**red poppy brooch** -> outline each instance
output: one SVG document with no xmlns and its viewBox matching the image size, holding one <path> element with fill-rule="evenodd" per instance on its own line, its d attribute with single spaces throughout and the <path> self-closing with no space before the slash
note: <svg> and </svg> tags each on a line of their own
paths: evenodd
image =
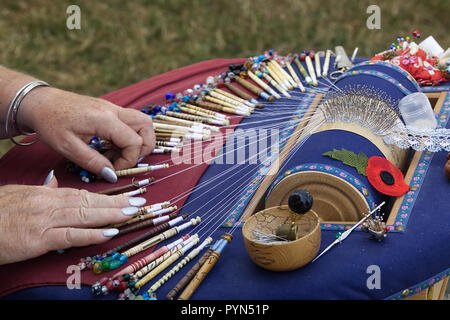
<svg viewBox="0 0 450 320">
<path fill-rule="evenodd" d="M 366 170 L 366 175 L 369 181 L 373 187 L 381 193 L 392 196 L 400 196 L 404 194 L 409 191 L 409 186 L 404 181 L 404 177 L 401 171 L 388 160 L 385 158 L 377 156 L 374 156 L 368 159 Z"/>
<path fill-rule="evenodd" d="M 363 153 L 356 154 L 343 148 L 341 150 L 333 149 L 335 150 L 324 153 L 323 156 L 327 156 L 341 161 L 345 164 L 353 167 L 361 174 L 367 176 L 369 182 L 378 192 L 391 196 L 400 196 L 409 191 L 409 186 L 404 181 L 404 177 L 401 171 L 387 159 L 379 156 L 373 156 L 369 158 Z"/>
</svg>

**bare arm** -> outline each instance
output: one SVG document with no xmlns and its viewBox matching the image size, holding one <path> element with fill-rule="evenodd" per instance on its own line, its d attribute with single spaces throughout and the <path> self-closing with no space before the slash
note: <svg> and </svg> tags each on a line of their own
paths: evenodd
<svg viewBox="0 0 450 320">
<path fill-rule="evenodd" d="M 155 145 L 155 139 L 152 122 L 150 117 L 136 110 L 123 108 L 105 100 L 81 95 L 51 87 L 40 86 L 34 89 L 27 94 L 20 105 L 16 120 L 19 127 L 26 131 L 34 131 L 38 134 L 41 141 L 64 156 L 87 170 L 102 176 L 102 170 L 109 167 L 109 172 L 116 170 L 133 167 L 140 157 L 148 155 L 153 149 Z M 24 85 L 36 79 L 32 77 L 0 66 L 0 136 L 6 138 L 4 125 L 9 103 L 19 89 Z M 86 145 L 94 135 L 111 141 L 117 147 L 116 151 L 108 154 L 108 159 Z M 111 182 L 115 182 L 113 178 Z"/>
</svg>

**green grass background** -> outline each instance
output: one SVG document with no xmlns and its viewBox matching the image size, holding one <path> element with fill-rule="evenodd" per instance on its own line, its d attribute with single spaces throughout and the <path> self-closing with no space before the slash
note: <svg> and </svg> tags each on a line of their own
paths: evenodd
<svg viewBox="0 0 450 320">
<path fill-rule="evenodd" d="M 140 0 L 134 1 L 112 0 L 108 1 L 22 0 L 2 0 L 0 4 L 0 64 L 35 76 L 60 88 L 94 96 L 98 96 L 179 67 L 208 59 L 246 57 L 255 55 L 272 48 L 283 54 L 300 51 L 307 48 L 321 50 L 343 44 L 349 54 L 358 46 L 360 56 L 369 56 L 386 49 L 397 36 L 410 36 L 414 29 L 420 30 L 423 38 L 432 34 L 445 49 L 450 45 L 450 1 L 445 0 L 359 1 L 342 0 L 338 1 L 301 0 Z M 81 9 L 81 30 L 68 30 L 66 26 L 67 6 L 77 4 Z M 369 30 L 366 26 L 367 15 L 366 10 L 371 3 L 381 7 L 381 30 Z M 9 142 L 0 141 L 0 156 L 11 147 Z"/>
</svg>

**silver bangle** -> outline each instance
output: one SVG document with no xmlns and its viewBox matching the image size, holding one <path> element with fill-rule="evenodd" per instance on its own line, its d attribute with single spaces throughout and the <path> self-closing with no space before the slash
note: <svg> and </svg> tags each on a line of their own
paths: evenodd
<svg viewBox="0 0 450 320">
<path fill-rule="evenodd" d="M 39 139 L 38 137 L 30 142 L 24 143 L 19 142 L 15 140 L 11 133 L 11 130 L 14 129 L 18 132 L 24 135 L 30 136 L 35 133 L 26 132 L 22 131 L 19 127 L 16 119 L 19 108 L 22 101 L 29 92 L 35 88 L 39 86 L 49 86 L 46 82 L 38 80 L 29 83 L 25 85 L 19 90 L 11 101 L 9 105 L 6 117 L 5 124 L 5 132 L 8 137 L 14 144 L 22 146 L 26 146 L 30 145 L 34 143 Z"/>
</svg>

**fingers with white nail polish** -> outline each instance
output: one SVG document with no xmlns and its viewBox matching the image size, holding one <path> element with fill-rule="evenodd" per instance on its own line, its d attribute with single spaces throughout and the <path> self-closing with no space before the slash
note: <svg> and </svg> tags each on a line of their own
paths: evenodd
<svg viewBox="0 0 450 320">
<path fill-rule="evenodd" d="M 57 250 L 64 249 L 72 247 L 78 247 L 90 245 L 95 244 L 99 244 L 107 241 L 119 233 L 119 229 L 83 229 L 67 227 L 65 228 L 53 228 L 46 231 L 43 236 L 45 240 L 48 245 L 48 250 Z"/>
<path fill-rule="evenodd" d="M 124 215 L 128 216 L 132 216 L 138 213 L 138 208 L 136 207 L 125 207 L 127 208 L 122 208 L 121 210 Z"/>
<path fill-rule="evenodd" d="M 46 185 L 53 179 L 54 175 L 54 170 L 51 170 L 49 174 L 47 176 L 43 184 L 44 185 Z"/>
<path fill-rule="evenodd" d="M 131 206 L 139 207 L 143 206 L 146 202 L 146 199 L 142 197 L 130 197 L 128 201 Z"/>
<path fill-rule="evenodd" d="M 108 167 L 105 167 L 101 170 L 100 175 L 102 177 L 108 182 L 112 183 L 116 183 L 118 179 L 116 173 L 112 169 Z"/>
<path fill-rule="evenodd" d="M 113 228 L 109 229 L 103 230 L 103 235 L 106 237 L 112 237 L 118 234 L 119 232 L 119 230 L 115 228 Z"/>
</svg>

